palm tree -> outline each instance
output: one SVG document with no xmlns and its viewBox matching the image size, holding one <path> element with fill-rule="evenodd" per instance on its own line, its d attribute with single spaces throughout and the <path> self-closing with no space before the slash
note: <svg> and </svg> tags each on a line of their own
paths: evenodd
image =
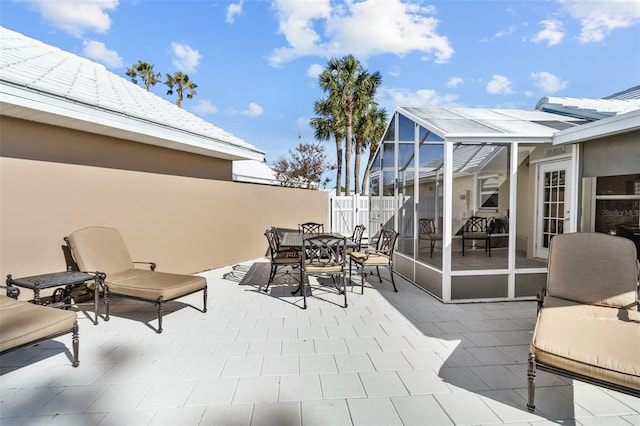
<svg viewBox="0 0 640 426">
<path fill-rule="evenodd" d="M 350 195 L 351 178 L 350 180 L 350 168 L 352 145 L 352 125 L 354 109 L 365 103 L 363 99 L 372 99 L 381 80 L 380 72 L 370 74 L 362 68 L 361 64 L 353 55 L 349 54 L 340 59 L 334 58 L 329 59 L 326 69 L 319 75 L 320 86 L 323 91 L 328 92 L 328 101 L 333 105 L 338 105 L 342 111 L 344 119 L 345 135 L 345 195 Z"/>
<path fill-rule="evenodd" d="M 366 108 L 358 110 L 354 117 L 354 131 L 355 153 L 356 155 L 354 167 L 354 186 L 357 193 L 364 194 L 366 191 L 366 181 L 368 178 L 368 170 L 365 171 L 362 187 L 361 191 L 359 177 L 362 151 L 373 143 L 373 139 L 377 139 L 381 138 L 386 126 L 387 115 L 386 110 L 377 107 L 377 104 L 372 102 Z"/>
<path fill-rule="evenodd" d="M 309 123 L 311 127 L 315 129 L 315 139 L 322 141 L 328 141 L 333 135 L 336 145 L 336 166 L 337 170 L 336 183 L 336 195 L 341 195 L 342 171 L 343 167 L 342 160 L 343 155 L 342 146 L 342 142 L 344 135 L 344 129 L 342 115 L 335 105 L 331 104 L 328 99 L 314 101 L 314 111 L 318 116 L 312 118 Z"/>
<path fill-rule="evenodd" d="M 373 163 L 380 140 L 383 138 L 387 125 L 387 111 L 383 108 L 374 108 L 369 113 L 368 127 L 366 132 L 367 136 L 365 138 L 365 145 L 363 148 L 368 144 L 369 150 L 369 156 L 363 177 L 361 194 L 365 194 L 368 180 L 369 171 Z"/>
<path fill-rule="evenodd" d="M 159 82 L 161 77 L 161 73 L 154 73 L 154 65 L 143 61 L 139 60 L 137 64 L 127 69 L 126 75 L 130 77 L 132 82 L 137 85 L 137 77 L 140 76 L 144 81 L 146 90 L 149 91 L 150 86 L 152 86 Z"/>
<path fill-rule="evenodd" d="M 188 75 L 181 72 L 176 72 L 172 75 L 166 73 L 166 81 L 163 83 L 169 87 L 169 90 L 167 92 L 168 95 L 173 95 L 174 87 L 178 97 L 175 104 L 179 107 L 181 107 L 184 95 L 184 90 L 188 91 L 186 95 L 189 100 L 198 93 L 194 90 L 198 87 L 194 82 L 189 79 Z"/>
</svg>

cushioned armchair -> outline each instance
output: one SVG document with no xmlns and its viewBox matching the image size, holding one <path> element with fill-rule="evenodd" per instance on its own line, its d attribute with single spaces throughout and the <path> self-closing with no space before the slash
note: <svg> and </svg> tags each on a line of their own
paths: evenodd
<svg viewBox="0 0 640 426">
<path fill-rule="evenodd" d="M 528 375 L 529 397 L 527 405 L 530 411 L 534 410 L 535 377 L 537 369 L 546 371 L 640 397 L 640 291 L 638 287 L 639 269 L 633 242 L 623 238 L 600 233 L 575 233 L 556 235 L 551 241 L 548 262 L 547 284 L 539 298 L 538 316 L 530 348 Z"/>
<path fill-rule="evenodd" d="M 109 295 L 117 295 L 151 302 L 157 305 L 158 322 L 157 333 L 162 333 L 163 303 L 203 290 L 203 312 L 207 311 L 207 283 L 204 277 L 190 275 L 159 272 L 155 271 L 155 264 L 151 262 L 133 262 L 125 244 L 120 234 L 116 229 L 103 227 L 88 227 L 73 232 L 65 239 L 80 270 L 90 273 L 97 273 L 99 284 L 104 288 L 105 320 L 109 321 Z M 141 263 L 149 265 L 150 270 L 136 269 L 135 265 Z"/>
</svg>

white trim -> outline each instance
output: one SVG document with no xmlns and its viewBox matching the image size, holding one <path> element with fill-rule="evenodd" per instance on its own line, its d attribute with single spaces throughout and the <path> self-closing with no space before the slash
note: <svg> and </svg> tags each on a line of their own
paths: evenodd
<svg viewBox="0 0 640 426">
<path fill-rule="evenodd" d="M 611 136 L 622 133 L 629 133 L 633 131 L 640 130 L 640 110 L 634 111 L 608 118 L 603 119 L 590 123 L 557 132 L 553 137 L 553 145 L 583 142 L 593 139 Z"/>
</svg>

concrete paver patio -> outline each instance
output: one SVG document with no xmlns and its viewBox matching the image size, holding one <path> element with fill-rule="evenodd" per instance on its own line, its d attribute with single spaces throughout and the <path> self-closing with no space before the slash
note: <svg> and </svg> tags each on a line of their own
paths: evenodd
<svg viewBox="0 0 640 426">
<path fill-rule="evenodd" d="M 369 276 L 363 296 L 358 281 L 348 290 L 349 308 L 341 308 L 342 300 L 332 288 L 315 288 L 305 311 L 300 297 L 289 294 L 296 283 L 290 275 L 280 275 L 267 294 L 255 287 L 224 278 L 232 270 L 231 266 L 202 273 L 209 283 L 209 309 L 206 315 L 188 305 L 202 307 L 199 293 L 165 305 L 164 332 L 157 335 L 155 306 L 122 298 L 113 298 L 110 321 L 93 325 L 86 313 L 80 310 L 80 367 L 70 367 L 70 335 L 0 356 L 0 425 L 422 425 L 513 424 L 640 425 L 640 399 L 540 372 L 537 378 L 535 414 L 526 410 L 526 360 L 536 313 L 535 302 L 521 302 L 445 305 L 401 278 L 396 279 L 399 292 L 394 294 L 390 282 Z"/>
</svg>

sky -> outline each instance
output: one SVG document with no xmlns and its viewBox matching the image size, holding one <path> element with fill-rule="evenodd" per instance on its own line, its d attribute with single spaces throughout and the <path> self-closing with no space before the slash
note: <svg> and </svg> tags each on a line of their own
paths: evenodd
<svg viewBox="0 0 640 426">
<path fill-rule="evenodd" d="M 268 162 L 272 164 L 300 142 L 314 142 L 314 133 L 307 123 L 313 115 L 313 102 L 326 96 L 318 86 L 318 76 L 330 58 L 339 58 L 351 52 L 369 72 L 379 71 L 383 79 L 375 100 L 391 114 L 397 106 L 435 107 L 442 106 L 533 109 L 543 96 L 599 98 L 640 84 L 640 0 L 459 1 L 383 0 L 241 0 L 229 1 L 207 0 L 95 0 L 0 0 L 0 25 L 105 65 L 109 70 L 127 79 L 126 70 L 140 60 L 153 64 L 155 70 L 163 75 L 183 71 L 198 85 L 195 97 L 183 101 L 182 107 L 264 151 Z M 150 90 L 162 97 L 174 101 L 163 84 L 158 84 Z M 328 156 L 335 159 L 335 144 L 327 141 Z"/>
</svg>

